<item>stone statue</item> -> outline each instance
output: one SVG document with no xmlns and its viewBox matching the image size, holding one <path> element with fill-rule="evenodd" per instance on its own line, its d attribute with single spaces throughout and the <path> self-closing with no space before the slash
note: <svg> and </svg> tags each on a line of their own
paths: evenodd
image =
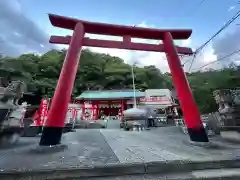
<svg viewBox="0 0 240 180">
<path fill-rule="evenodd" d="M 25 89 L 24 83 L 20 81 L 10 81 L 6 82 L 3 78 L 0 78 L 0 144 L 3 144 L 3 142 L 8 141 L 12 141 L 12 137 L 14 136 L 14 141 L 16 141 L 16 136 L 18 136 L 21 132 L 22 128 L 21 127 L 21 121 L 22 115 L 19 104 L 18 106 L 18 101 L 22 96 L 23 92 Z"/>
<path fill-rule="evenodd" d="M 213 92 L 216 102 L 219 106 L 218 110 L 221 116 L 221 123 L 220 121 L 221 127 L 221 135 L 226 137 L 227 135 L 228 139 L 235 140 L 239 140 L 240 142 L 240 89 L 224 89 L 222 90 L 217 90 Z"/>
</svg>

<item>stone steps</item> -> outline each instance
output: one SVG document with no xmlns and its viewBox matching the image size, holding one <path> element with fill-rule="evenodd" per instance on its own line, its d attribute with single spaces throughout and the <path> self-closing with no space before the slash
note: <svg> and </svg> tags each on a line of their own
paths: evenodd
<svg viewBox="0 0 240 180">
<path fill-rule="evenodd" d="M 240 178 L 240 169 L 238 168 L 234 168 L 230 169 L 222 169 L 208 170 L 198 171 L 194 171 L 190 173 L 186 173 L 168 174 L 153 174 L 135 175 L 107 177 L 91 178 L 86 178 L 89 180 L 203 180 L 201 179 L 210 180 L 239 180 Z"/>
<path fill-rule="evenodd" d="M 0 172 L 1 180 L 9 180 L 7 179 L 16 180 L 31 180 L 54 179 L 69 180 L 67 179 L 82 180 L 86 179 L 89 180 L 143 180 L 154 180 L 158 179 L 179 180 L 198 180 L 202 179 L 217 180 L 219 179 L 224 180 L 240 180 L 240 163 L 236 160 L 227 160 L 225 161 L 208 162 L 210 161 L 194 162 L 175 161 L 169 162 L 155 162 L 132 164 L 119 164 L 104 166 L 79 168 L 75 167 L 71 167 L 67 169 L 54 169 L 50 170 L 28 171 L 24 172 L 24 170 L 20 171 Z"/>
</svg>

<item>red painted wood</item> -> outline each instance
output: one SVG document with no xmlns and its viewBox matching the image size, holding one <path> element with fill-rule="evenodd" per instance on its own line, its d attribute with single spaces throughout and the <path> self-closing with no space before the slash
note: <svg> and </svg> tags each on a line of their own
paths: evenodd
<svg viewBox="0 0 240 180">
<path fill-rule="evenodd" d="M 169 31 L 172 35 L 173 39 L 187 39 L 191 36 L 192 30 L 190 29 L 159 29 L 147 28 L 130 26 L 118 25 L 108 24 L 104 23 L 90 22 L 72 18 L 57 15 L 53 14 L 49 14 L 49 18 L 52 25 L 56 27 L 68 29 L 73 30 L 78 22 L 80 22 L 84 25 L 85 31 L 86 33 L 103 35 L 122 36 L 130 36 L 133 38 L 141 38 L 146 39 L 163 40 L 164 38 L 164 33 Z"/>
<path fill-rule="evenodd" d="M 203 127 L 199 112 L 196 104 L 194 99 L 189 85 L 186 76 L 182 67 L 181 64 L 179 56 L 177 54 L 172 37 L 170 33 L 166 33 L 165 36 L 164 43 L 166 47 L 167 53 L 166 51 L 169 67 L 171 71 L 172 77 L 178 97 L 178 98 L 180 102 L 184 117 L 185 122 L 188 128 L 198 129 Z"/>
<path fill-rule="evenodd" d="M 64 124 L 66 115 L 72 92 L 72 89 L 74 85 L 75 77 L 77 72 L 80 56 L 82 45 L 82 40 L 84 36 L 84 28 L 82 24 L 78 23 L 75 28 L 68 52 L 66 55 L 62 68 L 61 72 L 56 89 L 55 90 L 48 116 L 45 126 L 50 127 L 64 127 Z"/>
</svg>

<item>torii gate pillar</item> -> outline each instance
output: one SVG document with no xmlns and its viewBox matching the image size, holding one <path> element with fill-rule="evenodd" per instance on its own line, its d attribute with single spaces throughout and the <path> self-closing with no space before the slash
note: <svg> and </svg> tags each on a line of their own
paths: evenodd
<svg viewBox="0 0 240 180">
<path fill-rule="evenodd" d="M 83 38 L 85 33 L 84 31 L 84 27 L 82 23 L 77 23 L 73 32 L 73 37 L 70 44 L 66 57 L 63 64 L 61 72 L 56 89 L 55 88 L 54 96 L 52 100 L 50 110 L 45 124 L 43 129 L 41 138 L 40 145 L 55 145 L 60 144 L 62 133 L 63 128 L 65 125 L 65 120 L 67 111 L 71 96 L 78 67 L 79 60 L 82 47 L 83 43 Z"/>
<path fill-rule="evenodd" d="M 200 114 L 197 107 L 193 97 L 191 89 L 189 85 L 184 71 L 181 64 L 180 59 L 177 52 L 173 41 L 172 36 L 170 33 L 165 33 L 163 43 L 164 41 L 165 50 L 167 57 L 168 62 L 174 84 L 178 97 L 183 112 L 184 118 L 184 120 L 187 127 L 189 136 L 191 141 L 200 142 L 208 142 L 208 138 L 200 118 Z"/>
<path fill-rule="evenodd" d="M 186 77 L 181 65 L 178 53 L 185 54 L 191 54 L 192 50 L 189 48 L 175 46 L 172 39 L 187 39 L 191 34 L 192 30 L 164 30 L 115 25 L 89 22 L 50 14 L 49 16 L 52 24 L 57 27 L 73 30 L 73 36 L 71 37 L 52 36 L 50 39 L 50 43 L 70 44 L 62 69 L 54 95 L 52 101 L 50 109 L 46 123 L 43 129 L 42 136 L 39 144 L 43 146 L 54 145 L 60 144 L 65 119 L 71 95 L 78 66 L 82 46 L 87 46 L 111 48 L 138 50 L 161 52 L 165 52 L 167 56 L 168 62 L 172 75 L 173 80 L 178 96 L 184 116 L 184 118 L 189 134 L 191 141 L 200 142 L 208 142 L 208 138 L 204 129 L 199 113 Z M 123 42 L 103 40 L 84 38 L 84 33 L 119 36 L 123 36 Z M 151 44 L 135 43 L 131 42 L 131 38 L 138 38 L 162 40 L 164 44 L 155 45 Z"/>
</svg>

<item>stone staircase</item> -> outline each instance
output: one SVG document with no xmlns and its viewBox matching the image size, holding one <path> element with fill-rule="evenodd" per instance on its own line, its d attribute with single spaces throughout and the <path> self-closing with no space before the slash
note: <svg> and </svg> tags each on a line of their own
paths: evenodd
<svg viewBox="0 0 240 180">
<path fill-rule="evenodd" d="M 108 177 L 103 177 L 95 178 L 93 179 L 100 180 L 204 180 L 239 180 L 240 178 L 240 169 L 238 168 L 234 168 L 230 169 L 217 169 L 211 170 L 207 169 L 207 170 L 194 171 L 187 173 L 181 173 L 161 174 L 153 174 L 135 175 L 120 176 Z"/>
</svg>

